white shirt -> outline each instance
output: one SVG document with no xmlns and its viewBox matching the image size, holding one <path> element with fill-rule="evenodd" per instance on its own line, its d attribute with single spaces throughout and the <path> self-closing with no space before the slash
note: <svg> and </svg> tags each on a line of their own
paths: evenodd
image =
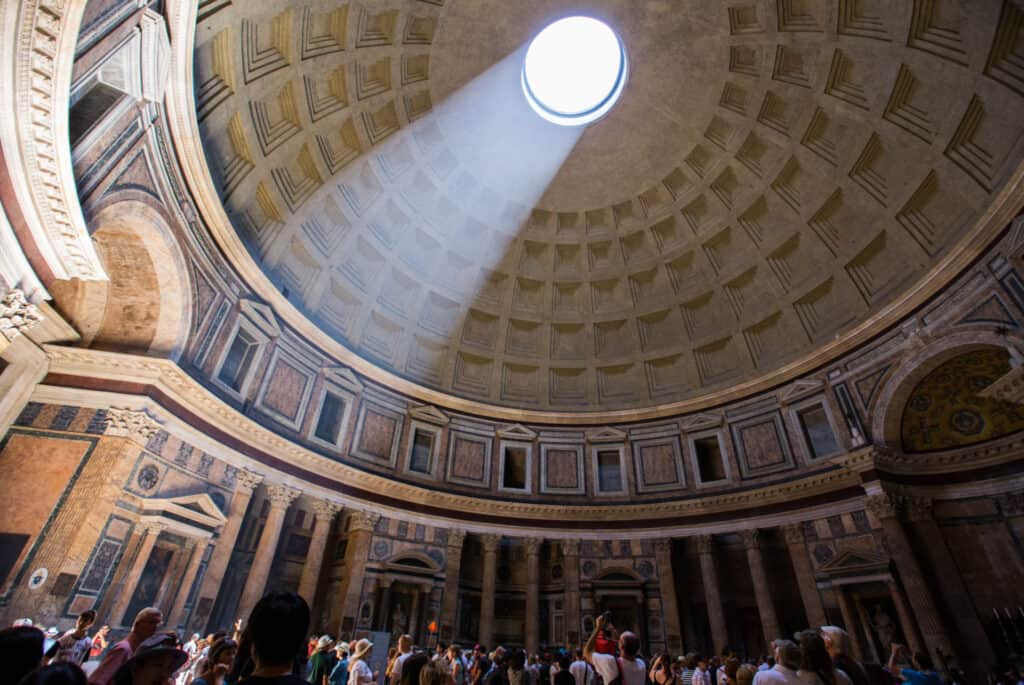
<svg viewBox="0 0 1024 685">
<path fill-rule="evenodd" d="M 582 660 L 576 660 L 570 665 L 569 670 L 573 676 L 577 685 L 589 685 L 592 678 L 592 669 L 586 661 Z"/>
<path fill-rule="evenodd" d="M 777 664 L 773 667 L 763 671 L 758 671 L 755 675 L 753 679 L 752 685 L 802 685 L 804 681 L 798 676 L 797 672 L 780 664 Z"/>
<path fill-rule="evenodd" d="M 401 682 L 402 668 L 405 660 L 407 660 L 412 654 L 411 650 L 408 652 L 402 653 L 396 658 L 391 670 L 391 682 L 393 685 L 397 685 Z"/>
<path fill-rule="evenodd" d="M 821 679 L 816 673 L 801 671 L 797 671 L 797 676 L 802 683 L 808 685 L 824 685 Z M 836 685 L 852 685 L 852 682 L 844 672 L 838 669 L 833 669 L 836 677 Z"/>
<path fill-rule="evenodd" d="M 610 683 L 619 676 L 619 669 L 616 656 L 594 652 L 591 656 L 593 666 L 606 685 Z M 629 660 L 625 658 L 621 659 L 622 669 L 623 685 L 645 685 L 646 679 L 646 666 L 642 659 Z"/>
<path fill-rule="evenodd" d="M 374 681 L 372 670 L 365 660 L 361 658 L 351 662 L 349 667 L 350 675 L 350 681 L 351 685 L 371 685 Z"/>
</svg>

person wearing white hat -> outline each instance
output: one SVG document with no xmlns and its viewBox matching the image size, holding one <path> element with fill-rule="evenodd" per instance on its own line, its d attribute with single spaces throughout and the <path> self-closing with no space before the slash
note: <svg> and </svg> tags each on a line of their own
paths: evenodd
<svg viewBox="0 0 1024 685">
<path fill-rule="evenodd" d="M 318 639 L 314 653 L 311 656 L 309 662 L 309 669 L 307 677 L 308 682 L 317 685 L 328 685 L 328 678 L 334 664 L 331 649 L 333 642 L 332 638 L 328 635 L 323 635 Z"/>
<path fill-rule="evenodd" d="M 374 644 L 367 639 L 363 638 L 358 641 L 350 658 L 349 671 L 350 675 L 349 680 L 349 685 L 373 685 L 376 681 L 378 674 L 373 672 L 369 666 L 368 659 Z"/>
<path fill-rule="evenodd" d="M 331 685 L 348 685 L 349 675 L 349 659 L 348 655 L 349 649 L 348 644 L 343 641 L 339 641 L 335 647 L 336 653 L 336 662 L 328 679 Z"/>
</svg>

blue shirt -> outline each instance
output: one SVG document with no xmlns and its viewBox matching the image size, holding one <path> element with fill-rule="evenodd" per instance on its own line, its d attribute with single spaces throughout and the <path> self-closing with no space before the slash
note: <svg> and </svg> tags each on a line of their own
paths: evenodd
<svg viewBox="0 0 1024 685">
<path fill-rule="evenodd" d="M 943 685 L 941 678 L 933 671 L 918 671 L 913 669 L 903 668 L 900 673 L 903 679 L 911 685 Z"/>
<path fill-rule="evenodd" d="M 348 667 L 349 665 L 348 657 L 347 656 L 337 662 L 337 663 L 331 672 L 328 679 L 331 685 L 347 685 L 349 677 Z"/>
</svg>

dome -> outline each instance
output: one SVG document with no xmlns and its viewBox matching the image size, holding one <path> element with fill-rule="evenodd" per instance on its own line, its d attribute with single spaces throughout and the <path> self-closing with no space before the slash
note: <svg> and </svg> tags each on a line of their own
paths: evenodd
<svg viewBox="0 0 1024 685">
<path fill-rule="evenodd" d="M 999 7 L 986 4 L 918 17 L 903 40 L 907 19 L 896 6 L 839 10 L 817 3 L 743 4 L 598 2 L 590 12 L 616 31 L 629 54 L 629 76 L 620 100 L 603 118 L 578 130 L 561 131 L 531 113 L 519 84 L 525 50 L 539 30 L 565 15 L 564 3 L 433 3 L 409 0 L 379 12 L 354 4 L 320 10 L 300 4 L 234 5 L 198 19 L 195 58 L 196 112 L 217 207 L 215 233 L 260 281 L 265 298 L 289 302 L 305 331 L 355 364 L 415 394 L 537 412 L 691 410 L 771 387 L 822 364 L 892 325 L 950 279 L 1021 161 L 1019 94 L 993 62 L 982 27 L 995 25 Z"/>
</svg>

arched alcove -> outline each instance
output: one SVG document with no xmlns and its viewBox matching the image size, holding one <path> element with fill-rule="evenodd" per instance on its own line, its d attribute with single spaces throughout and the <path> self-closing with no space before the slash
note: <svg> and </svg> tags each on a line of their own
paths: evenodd
<svg viewBox="0 0 1024 685">
<path fill-rule="evenodd" d="M 927 374 L 913 389 L 904 406 L 900 429 L 900 442 L 904 452 L 923 452 L 957 448 L 989 441 L 1024 429 L 1024 408 L 1002 400 L 986 397 L 980 393 L 1011 369 L 1009 352 L 1004 347 L 984 346 L 962 352 L 941 363 Z"/>
<path fill-rule="evenodd" d="M 95 217 L 92 238 L 108 276 L 107 281 L 58 281 L 51 289 L 57 306 L 79 331 L 84 346 L 116 351 L 137 352 L 175 357 L 180 349 L 188 328 L 191 312 L 189 277 L 180 252 L 163 217 L 151 207 L 137 201 L 122 201 L 105 207 Z"/>
</svg>

